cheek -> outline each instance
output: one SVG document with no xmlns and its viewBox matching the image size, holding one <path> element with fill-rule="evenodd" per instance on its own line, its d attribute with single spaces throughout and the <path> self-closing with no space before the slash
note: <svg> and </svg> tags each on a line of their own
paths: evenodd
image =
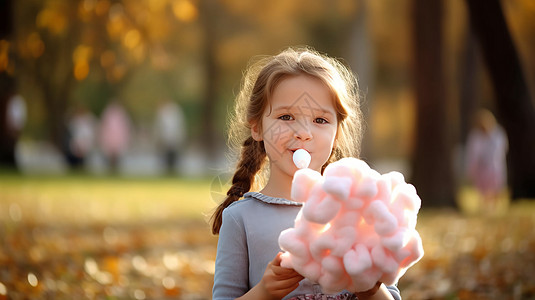
<svg viewBox="0 0 535 300">
<path fill-rule="evenodd" d="M 336 133 L 336 129 L 331 129 L 333 130 L 328 130 L 324 131 L 320 134 L 317 137 L 317 141 L 321 146 L 321 150 L 316 153 L 321 153 L 321 156 L 318 156 L 318 159 L 320 159 L 322 165 L 328 160 L 331 155 L 331 153 L 335 143 Z"/>
<path fill-rule="evenodd" d="M 335 142 L 337 134 L 337 128 L 335 127 L 336 128 L 332 128 L 329 130 L 324 131 L 322 135 L 322 142 L 327 144 L 331 145 L 331 149 Z"/>
<path fill-rule="evenodd" d="M 291 139 L 293 135 L 293 129 L 281 122 L 273 122 L 270 126 L 265 129 L 263 133 L 265 139 L 271 143 L 275 145 L 279 145 L 284 143 Z"/>
<path fill-rule="evenodd" d="M 280 124 L 272 123 L 272 126 L 266 128 L 263 133 L 264 139 L 264 145 L 268 153 L 268 157 L 274 159 L 278 157 L 288 148 L 293 136 L 293 131 L 287 126 Z"/>
<path fill-rule="evenodd" d="M 323 142 L 325 145 L 325 151 L 327 156 L 326 160 L 327 159 L 330 157 L 334 147 L 335 147 L 336 141 L 336 136 L 337 130 L 335 129 L 325 135 Z"/>
</svg>

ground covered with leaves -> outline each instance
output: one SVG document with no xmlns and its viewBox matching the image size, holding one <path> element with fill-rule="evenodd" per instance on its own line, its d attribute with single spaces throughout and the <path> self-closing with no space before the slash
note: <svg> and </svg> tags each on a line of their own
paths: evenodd
<svg viewBox="0 0 535 300">
<path fill-rule="evenodd" d="M 507 213 L 484 215 L 465 215 L 455 212 L 421 211 L 418 228 L 424 243 L 425 256 L 404 275 L 399 284 L 404 299 L 535 299 L 535 207 L 533 203 L 516 203 L 511 206 Z"/>
<path fill-rule="evenodd" d="M 210 299 L 212 286 L 217 238 L 211 235 L 206 220 L 206 215 L 215 204 L 218 191 L 211 181 L 187 182 L 174 179 L 150 180 L 67 178 L 20 178 L 11 176 L 0 179 L 0 299 Z M 419 215 L 418 229 L 424 241 L 425 256 L 402 277 L 399 284 L 404 299 L 535 299 L 535 202 L 525 201 L 501 208 L 498 212 L 483 212 L 473 209 L 466 212 L 422 210 Z"/>
</svg>

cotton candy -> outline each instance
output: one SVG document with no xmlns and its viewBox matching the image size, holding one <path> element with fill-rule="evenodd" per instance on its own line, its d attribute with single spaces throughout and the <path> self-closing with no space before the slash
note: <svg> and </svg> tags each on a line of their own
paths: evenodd
<svg viewBox="0 0 535 300">
<path fill-rule="evenodd" d="M 294 227 L 284 230 L 279 237 L 279 245 L 284 252 L 281 258 L 281 266 L 294 269 L 309 280 L 319 283 L 326 293 L 335 293 L 345 290 L 352 292 L 358 292 L 372 289 L 378 281 L 390 285 L 395 284 L 408 268 L 421 259 L 424 253 L 421 239 L 415 228 L 421 201 L 413 186 L 405 182 L 403 175 L 397 172 L 392 172 L 382 175 L 372 169 L 363 161 L 353 158 L 346 158 L 330 164 L 322 174 L 306 168 L 297 171 L 294 176 L 291 194 L 293 200 L 304 203 L 294 222 Z"/>
<path fill-rule="evenodd" d="M 294 163 L 299 169 L 308 168 L 309 165 L 311 161 L 311 156 L 306 150 L 302 149 L 298 149 L 294 152 L 293 157 L 293 161 Z"/>
</svg>

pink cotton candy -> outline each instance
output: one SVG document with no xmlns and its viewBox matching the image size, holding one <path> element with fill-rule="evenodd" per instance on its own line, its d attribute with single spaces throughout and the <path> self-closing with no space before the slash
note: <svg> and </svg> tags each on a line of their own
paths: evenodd
<svg viewBox="0 0 535 300">
<path fill-rule="evenodd" d="M 372 260 L 374 261 L 374 265 L 378 267 L 384 273 L 393 273 L 398 269 L 398 265 L 390 253 L 388 253 L 383 246 L 379 244 L 372 248 L 371 252 Z"/>
<path fill-rule="evenodd" d="M 362 198 L 363 200 L 367 200 L 371 199 L 377 195 L 378 191 L 377 183 L 376 179 L 371 176 L 367 177 L 365 177 L 360 181 L 358 185 L 356 185 L 355 192 L 354 190 L 353 195 L 357 198 Z"/>
<path fill-rule="evenodd" d="M 359 212 L 354 210 L 346 211 L 345 210 L 339 214 L 331 223 L 331 227 L 332 226 L 336 228 L 351 227 L 356 228 L 360 222 L 361 218 L 361 216 Z"/>
<path fill-rule="evenodd" d="M 329 177 L 325 177 L 322 187 L 325 192 L 333 196 L 340 201 L 346 201 L 349 197 L 351 190 L 352 180 L 348 177 L 340 177 L 333 176 Z"/>
<path fill-rule="evenodd" d="M 351 178 L 355 181 L 359 181 L 363 174 L 368 173 L 370 170 L 369 166 L 363 161 L 359 160 L 356 160 L 352 158 L 343 158 L 338 161 L 336 167 L 331 164 L 326 167 L 324 171 L 324 177 L 330 177 L 335 176 Z"/>
<path fill-rule="evenodd" d="M 280 233 L 279 239 L 279 244 L 285 245 L 282 250 L 292 253 L 293 257 L 300 259 L 304 262 L 307 262 L 310 258 L 309 251 L 306 243 L 300 238 L 295 230 L 288 229 Z"/>
<path fill-rule="evenodd" d="M 371 256 L 367 247 L 362 244 L 357 244 L 354 249 L 350 249 L 344 256 L 344 264 L 346 271 L 350 276 L 354 277 L 361 276 L 363 272 L 369 269 L 373 266 L 373 262 Z"/>
<path fill-rule="evenodd" d="M 294 201 L 301 202 L 305 202 L 308 197 L 312 187 L 318 182 L 322 180 L 321 174 L 317 172 L 310 169 L 301 169 L 294 175 L 291 193 L 291 196 Z"/>
<path fill-rule="evenodd" d="M 366 270 L 357 276 L 351 277 L 352 285 L 348 286 L 347 290 L 352 291 L 366 291 L 374 287 L 380 279 L 382 275 L 381 271 L 374 267 L 373 267 Z"/>
<path fill-rule="evenodd" d="M 398 222 L 396 218 L 389 210 L 385 203 L 379 200 L 374 200 L 368 207 L 364 212 L 364 218 L 368 224 L 374 224 L 375 232 L 381 236 L 388 236 L 393 234 L 397 230 L 398 226 Z"/>
<path fill-rule="evenodd" d="M 335 293 L 344 289 L 347 285 L 351 283 L 350 278 L 345 274 L 343 262 L 341 258 L 330 256 L 324 257 L 321 264 L 323 272 L 318 281 L 319 284 L 324 288 L 324 292 L 329 293 Z"/>
<path fill-rule="evenodd" d="M 301 270 L 303 271 L 297 271 L 305 277 L 315 282 L 318 282 L 320 278 L 322 270 L 322 266 L 317 262 L 313 260 L 302 265 Z"/>
<path fill-rule="evenodd" d="M 348 226 L 349 227 L 344 227 L 340 228 L 336 227 L 332 227 L 332 233 L 335 238 L 335 245 L 330 254 L 333 256 L 342 257 L 349 251 L 356 241 L 357 237 L 356 229 Z"/>
<path fill-rule="evenodd" d="M 310 242 L 310 253 L 312 254 L 312 258 L 317 261 L 322 261 L 324 257 L 329 256 L 332 250 L 335 246 L 336 241 L 332 235 L 327 234 L 323 234 L 313 241 Z"/>
<path fill-rule="evenodd" d="M 407 228 L 400 228 L 392 235 L 384 237 L 381 237 L 381 242 L 384 247 L 389 250 L 393 252 L 399 251 L 401 249 L 408 243 L 408 240 L 411 236 L 411 234 L 409 233 Z"/>
<path fill-rule="evenodd" d="M 303 208 L 303 213 L 306 218 L 310 221 L 321 224 L 325 224 L 332 220 L 338 213 L 338 212 L 342 206 L 341 202 L 337 201 L 333 196 L 320 194 L 319 192 L 312 195 L 307 202 L 307 204 Z"/>
<path fill-rule="evenodd" d="M 326 293 L 336 293 L 345 289 L 351 292 L 365 291 L 371 288 L 379 281 L 389 285 L 396 283 L 406 270 L 424 256 L 421 238 L 415 229 L 417 216 L 421 203 L 414 186 L 406 183 L 402 174 L 397 172 L 392 172 L 382 175 L 372 169 L 363 161 L 353 158 L 345 158 L 337 162 L 332 163 L 325 169 L 324 175 L 309 169 L 301 169 L 295 173 L 292 188 L 292 200 L 305 203 L 295 220 L 294 227 L 283 231 L 279 237 L 279 244 L 282 250 L 286 251 L 281 257 L 283 267 L 293 268 L 306 278 L 320 284 Z"/>
</svg>

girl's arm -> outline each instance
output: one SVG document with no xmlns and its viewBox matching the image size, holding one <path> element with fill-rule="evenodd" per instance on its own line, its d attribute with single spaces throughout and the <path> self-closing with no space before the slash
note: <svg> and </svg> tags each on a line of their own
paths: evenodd
<svg viewBox="0 0 535 300">
<path fill-rule="evenodd" d="M 234 299 L 246 293 L 249 288 L 249 258 L 247 248 L 246 234 L 241 220 L 227 210 L 223 211 L 223 220 L 219 235 L 217 250 L 215 271 L 212 298 L 215 300 L 227 300 Z"/>
<path fill-rule="evenodd" d="M 228 210 L 223 211 L 223 222 L 219 235 L 213 291 L 212 296 L 214 300 L 241 299 L 269 300 L 274 299 L 281 299 L 296 288 L 303 277 L 293 270 L 281 267 L 280 264 L 281 260 L 280 253 L 267 265 L 262 278 L 258 284 L 249 290 L 249 261 L 246 238 L 243 226 L 239 218 L 235 218 Z"/>
<path fill-rule="evenodd" d="M 262 278 L 259 283 L 249 290 L 248 283 L 248 261 L 247 244 L 241 223 L 230 214 L 226 210 L 223 214 L 223 223 L 220 232 L 216 262 L 216 269 L 214 281 L 213 299 L 246 299 L 262 300 L 281 299 L 292 291 L 297 288 L 303 277 L 294 270 L 281 267 L 280 264 L 281 260 L 280 253 L 268 264 Z M 368 299 L 394 299 L 384 284 L 378 284 L 374 289 L 362 294 L 358 294 L 359 300 Z"/>
<path fill-rule="evenodd" d="M 236 299 L 245 300 L 249 299 L 262 300 L 277 300 L 281 299 L 297 288 L 300 282 L 304 277 L 292 269 L 285 268 L 280 266 L 281 258 L 280 259 L 281 251 L 276 256 L 267 266 L 261 281 L 244 295 Z"/>
</svg>

